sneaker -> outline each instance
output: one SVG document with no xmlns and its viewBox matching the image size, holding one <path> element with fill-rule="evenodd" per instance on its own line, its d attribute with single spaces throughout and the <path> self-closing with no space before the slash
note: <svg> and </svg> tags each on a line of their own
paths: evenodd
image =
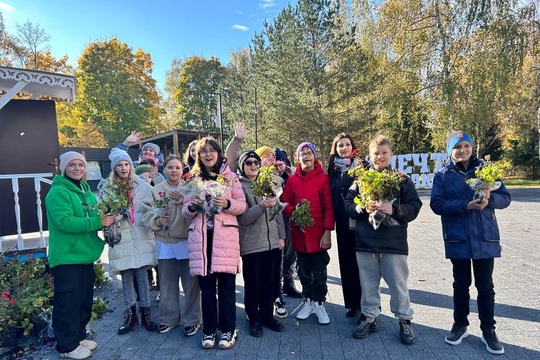
<svg viewBox="0 0 540 360">
<path fill-rule="evenodd" d="M 59 357 L 63 358 L 78 359 L 84 359 L 88 358 L 92 356 L 92 352 L 88 349 L 85 347 L 81 345 L 80 344 L 77 348 L 70 352 L 66 353 L 59 353 Z"/>
<path fill-rule="evenodd" d="M 304 300 L 304 303 L 302 307 L 295 317 L 298 319 L 303 320 L 307 319 L 310 315 L 314 313 L 315 309 L 315 306 L 313 302 L 308 298 Z"/>
<path fill-rule="evenodd" d="M 327 325 L 331 322 L 330 321 L 329 317 L 325 309 L 324 304 L 323 302 L 315 302 L 315 307 L 314 312 L 317 317 L 319 324 L 323 325 Z"/>
<path fill-rule="evenodd" d="M 202 347 L 206 349 L 209 349 L 214 347 L 215 345 L 215 340 L 216 336 L 214 332 L 214 334 L 205 334 L 203 333 L 202 343 Z"/>
<path fill-rule="evenodd" d="M 360 310 L 358 309 L 349 309 L 346 313 L 346 317 L 351 317 L 349 318 L 355 317 L 360 315 Z"/>
<path fill-rule="evenodd" d="M 201 326 L 199 323 L 198 325 L 192 326 L 187 326 L 184 328 L 183 335 L 185 337 L 193 336 L 193 335 L 197 334 Z"/>
<path fill-rule="evenodd" d="M 261 325 L 271 330 L 272 331 L 279 332 L 283 332 L 285 329 L 284 325 L 280 322 L 275 319 L 276 318 L 271 318 L 270 320 L 266 321 L 261 321 Z"/>
<path fill-rule="evenodd" d="M 285 318 L 288 316 L 288 312 L 284 306 L 283 305 L 279 298 L 276 298 L 274 305 L 275 305 L 275 316 L 279 318 Z"/>
<path fill-rule="evenodd" d="M 80 345 L 88 349 L 89 350 L 93 350 L 97 348 L 98 344 L 95 342 L 94 341 L 85 339 L 85 340 L 80 341 Z"/>
<path fill-rule="evenodd" d="M 454 323 L 450 332 L 445 338 L 445 342 L 451 345 L 459 345 L 465 337 L 466 338 L 469 334 L 467 331 L 467 326 L 460 326 Z"/>
<path fill-rule="evenodd" d="M 238 336 L 238 331 L 236 328 L 235 330 L 223 333 L 222 334 L 219 343 L 219 348 L 222 349 L 228 349 L 233 347 Z"/>
<path fill-rule="evenodd" d="M 363 339 L 367 337 L 369 333 L 375 332 L 378 331 L 378 327 L 376 319 L 372 319 L 374 320 L 372 322 L 368 322 L 368 319 L 363 315 L 361 315 L 360 318 L 361 321 L 359 323 L 353 331 L 353 337 L 357 339 Z"/>
<path fill-rule="evenodd" d="M 177 327 L 179 324 L 174 325 L 170 325 L 160 324 L 158 328 L 158 332 L 164 334 L 162 333 L 166 333 Z"/>
<path fill-rule="evenodd" d="M 416 339 L 415 335 L 413 331 L 412 325 L 410 320 L 401 320 L 399 321 L 400 329 L 400 339 L 401 343 L 408 345 L 415 343 Z"/>
<path fill-rule="evenodd" d="M 504 348 L 502 344 L 498 339 L 494 329 L 491 329 L 483 331 L 483 334 L 481 338 L 482 341 L 486 346 L 487 351 L 492 354 L 498 354 L 496 355 L 504 354 Z"/>
</svg>

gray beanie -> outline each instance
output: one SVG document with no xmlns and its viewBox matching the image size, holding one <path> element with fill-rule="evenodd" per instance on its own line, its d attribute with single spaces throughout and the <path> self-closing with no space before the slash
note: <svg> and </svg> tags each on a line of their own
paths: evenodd
<svg viewBox="0 0 540 360">
<path fill-rule="evenodd" d="M 127 152 L 118 148 L 113 148 L 110 153 L 109 158 L 111 162 L 111 170 L 114 170 L 116 166 L 120 161 L 124 160 L 128 162 L 133 166 L 133 164 L 132 160 Z"/>
<path fill-rule="evenodd" d="M 150 148 L 155 151 L 155 155 L 158 155 L 160 152 L 160 147 L 157 145 L 153 143 L 147 143 L 143 145 L 142 149 L 144 150 L 146 148 Z"/>
</svg>

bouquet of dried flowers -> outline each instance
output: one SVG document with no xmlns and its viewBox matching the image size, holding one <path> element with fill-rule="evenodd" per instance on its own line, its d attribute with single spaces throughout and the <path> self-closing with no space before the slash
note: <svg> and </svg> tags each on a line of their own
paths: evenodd
<svg viewBox="0 0 540 360">
<path fill-rule="evenodd" d="M 471 178 L 467 180 L 467 183 L 475 192 L 472 200 L 478 200 L 479 202 L 483 202 L 485 197 L 484 189 L 494 190 L 498 189 L 502 183 L 498 180 L 502 178 L 505 169 L 510 169 L 511 165 L 508 161 L 503 161 L 496 163 L 491 162 L 488 154 L 483 165 L 475 170 L 475 174 L 476 178 Z"/>
<path fill-rule="evenodd" d="M 314 226 L 315 220 L 311 216 L 311 210 L 309 201 L 305 199 L 301 199 L 299 203 L 297 204 L 295 209 L 291 212 L 291 220 L 293 224 L 297 227 L 303 232 L 305 232 L 305 226 Z"/>
<path fill-rule="evenodd" d="M 373 201 L 379 205 L 386 202 L 391 204 L 395 201 L 394 192 L 399 189 L 400 182 L 405 175 L 396 171 L 390 171 L 384 170 L 380 172 L 372 169 L 366 169 L 362 166 L 359 166 L 354 169 L 348 171 L 349 175 L 355 177 L 358 188 L 358 194 L 353 200 L 357 205 L 356 209 L 359 213 L 368 208 Z M 369 221 L 376 230 L 382 224 L 389 226 L 396 226 L 400 224 L 390 216 L 377 210 L 369 214 Z"/>
<path fill-rule="evenodd" d="M 111 247 L 113 247 L 121 241 L 120 220 L 130 218 L 130 210 L 132 206 L 132 196 L 131 189 L 127 180 L 125 181 L 106 179 L 99 184 L 98 189 L 99 192 L 97 208 L 100 216 L 115 215 L 115 223 L 109 226 L 103 227 L 103 232 L 106 243 Z"/>
</svg>

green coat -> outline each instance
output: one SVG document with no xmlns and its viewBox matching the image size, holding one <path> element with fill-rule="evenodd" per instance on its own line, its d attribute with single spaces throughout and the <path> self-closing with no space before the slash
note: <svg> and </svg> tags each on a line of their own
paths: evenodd
<svg viewBox="0 0 540 360">
<path fill-rule="evenodd" d="M 79 189 L 71 182 L 63 176 L 58 175 L 53 178 L 52 186 L 45 199 L 49 231 L 49 244 L 48 257 L 50 266 L 54 267 L 59 265 L 78 264 L 91 264 L 99 258 L 104 248 L 104 241 L 97 235 L 102 226 L 95 206 L 97 201 L 86 182 L 80 181 L 84 190 Z"/>
</svg>

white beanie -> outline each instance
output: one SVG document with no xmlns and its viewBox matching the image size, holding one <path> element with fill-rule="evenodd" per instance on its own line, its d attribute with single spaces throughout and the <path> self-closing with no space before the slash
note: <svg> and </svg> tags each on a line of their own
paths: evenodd
<svg viewBox="0 0 540 360">
<path fill-rule="evenodd" d="M 59 158 L 60 160 L 59 168 L 62 174 L 64 174 L 65 169 L 70 162 L 77 159 L 83 161 L 86 169 L 87 163 L 85 157 L 81 154 L 77 152 L 72 151 L 68 151 L 68 152 L 61 154 Z"/>
<path fill-rule="evenodd" d="M 118 148 L 113 148 L 112 150 L 111 148 L 111 153 L 109 154 L 109 158 L 111 162 L 111 170 L 114 170 L 119 161 L 125 160 L 132 166 L 134 165 L 133 164 L 132 160 L 127 152 Z"/>
</svg>

